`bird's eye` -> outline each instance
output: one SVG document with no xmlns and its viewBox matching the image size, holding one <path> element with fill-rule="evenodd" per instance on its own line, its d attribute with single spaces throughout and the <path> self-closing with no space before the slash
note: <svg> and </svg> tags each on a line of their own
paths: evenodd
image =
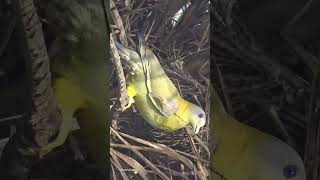
<svg viewBox="0 0 320 180">
<path fill-rule="evenodd" d="M 293 165 L 288 165 L 286 166 L 285 166 L 283 170 L 283 174 L 287 179 L 295 177 L 297 174 L 297 166 Z"/>
<path fill-rule="evenodd" d="M 199 113 L 198 116 L 199 118 L 203 118 L 205 116 L 201 113 Z"/>
</svg>

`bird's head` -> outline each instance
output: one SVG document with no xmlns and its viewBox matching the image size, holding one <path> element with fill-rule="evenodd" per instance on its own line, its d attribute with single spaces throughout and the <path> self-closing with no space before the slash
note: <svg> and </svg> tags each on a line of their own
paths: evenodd
<svg viewBox="0 0 320 180">
<path fill-rule="evenodd" d="M 190 103 L 188 103 L 188 107 L 190 114 L 188 114 L 188 118 L 191 126 L 195 134 L 197 134 L 200 130 L 200 128 L 204 126 L 206 123 L 206 115 L 203 109 L 200 107 L 194 104 Z"/>
<path fill-rule="evenodd" d="M 253 156 L 257 158 L 257 162 L 252 165 L 257 169 L 257 178 L 263 180 L 271 179 L 278 180 L 306 180 L 306 175 L 304 165 L 299 155 L 295 150 L 285 143 L 276 138 L 267 135 L 272 138 L 266 138 L 262 141 L 258 142 L 257 146 L 255 146 L 256 149 Z"/>
</svg>

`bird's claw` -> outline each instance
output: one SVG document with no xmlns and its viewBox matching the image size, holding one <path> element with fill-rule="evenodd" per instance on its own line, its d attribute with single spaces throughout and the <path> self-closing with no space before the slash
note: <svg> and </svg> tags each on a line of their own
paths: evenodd
<svg viewBox="0 0 320 180">
<path fill-rule="evenodd" d="M 129 97 L 129 99 L 128 104 L 124 107 L 122 108 L 122 112 L 123 112 L 129 108 L 130 108 L 133 103 L 135 103 L 134 99 L 131 97 Z"/>
</svg>

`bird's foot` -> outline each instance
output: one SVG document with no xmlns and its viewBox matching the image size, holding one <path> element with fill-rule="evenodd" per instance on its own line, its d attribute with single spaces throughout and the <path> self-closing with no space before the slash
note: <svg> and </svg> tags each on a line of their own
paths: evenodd
<svg viewBox="0 0 320 180">
<path fill-rule="evenodd" d="M 122 108 L 122 112 L 123 112 L 129 108 L 130 108 L 133 103 L 135 103 L 134 99 L 131 97 L 129 97 L 129 100 L 127 105 Z"/>
</svg>

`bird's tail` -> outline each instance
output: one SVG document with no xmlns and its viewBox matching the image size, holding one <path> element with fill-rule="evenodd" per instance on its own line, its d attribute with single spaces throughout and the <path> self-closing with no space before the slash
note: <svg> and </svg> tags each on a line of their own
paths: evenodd
<svg viewBox="0 0 320 180">
<path fill-rule="evenodd" d="M 142 63 L 140 55 L 135 51 L 131 49 L 125 47 L 120 43 L 118 41 L 114 41 L 115 43 L 115 45 L 118 50 L 119 56 L 120 54 L 121 59 L 125 61 L 125 65 L 127 65 L 132 71 L 136 71 L 140 69 L 141 70 Z"/>
</svg>

